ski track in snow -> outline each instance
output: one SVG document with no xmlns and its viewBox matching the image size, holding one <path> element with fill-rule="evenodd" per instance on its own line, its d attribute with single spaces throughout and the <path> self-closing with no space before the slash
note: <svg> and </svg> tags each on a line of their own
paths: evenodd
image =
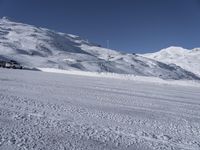
<svg viewBox="0 0 200 150">
<path fill-rule="evenodd" d="M 162 150 L 200 150 L 200 87 L 159 84 L 149 82 L 145 83 L 140 81 L 93 77 L 74 75 L 48 73 L 32 71 L 27 71 L 0 69 L 0 150 L 45 150 L 92 149 L 90 150 L 99 149 L 112 149 L 149 150 L 153 149 Z"/>
</svg>

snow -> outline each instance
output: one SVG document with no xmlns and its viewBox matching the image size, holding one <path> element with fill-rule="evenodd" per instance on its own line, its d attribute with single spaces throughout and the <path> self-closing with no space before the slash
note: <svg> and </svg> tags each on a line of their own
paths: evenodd
<svg viewBox="0 0 200 150">
<path fill-rule="evenodd" d="M 75 35 L 57 32 L 47 29 L 21 23 L 11 21 L 7 18 L 0 19 L 0 60 L 15 60 L 27 68 L 34 68 L 42 71 L 0 69 L 0 150 L 50 150 L 87 149 L 122 150 L 126 149 L 135 150 L 200 150 L 200 77 L 199 79 L 200 71 L 199 65 L 200 61 L 200 49 L 189 50 L 177 47 L 171 47 L 156 53 L 142 55 L 123 53 L 113 50 L 101 47 L 97 44 L 91 43 Z"/>
<path fill-rule="evenodd" d="M 87 76 L 90 77 L 107 78 L 115 79 L 126 80 L 131 80 L 143 82 L 148 82 L 160 84 L 176 85 L 185 86 L 191 86 L 200 87 L 200 81 L 192 80 L 194 81 L 188 80 L 164 80 L 160 78 L 154 77 L 137 76 L 130 74 L 118 74 L 114 73 L 96 72 L 90 72 L 75 70 L 64 70 L 52 68 L 38 68 L 40 71 L 52 73 L 66 74 L 71 75 Z"/>
<path fill-rule="evenodd" d="M 175 64 L 183 68 L 200 76 L 200 65 L 199 67 L 200 61 L 200 49 L 198 48 L 197 48 L 190 50 L 179 47 L 171 47 L 164 49 L 160 51 L 153 53 L 152 53 L 141 55 L 164 63 L 171 64 Z"/>
<path fill-rule="evenodd" d="M 67 70 L 97 72 L 108 72 L 122 74 L 130 74 L 140 76 L 154 77 L 158 77 L 164 79 L 174 79 L 179 80 L 183 79 L 194 80 L 200 80 L 196 75 L 186 70 L 181 68 L 174 65 L 169 65 L 150 59 L 134 54 L 123 53 L 113 50 L 100 47 L 96 44 L 91 43 L 75 35 L 62 33 L 53 31 L 48 29 L 37 27 L 31 25 L 20 23 L 14 22 L 4 18 L 5 19 L 0 19 L 0 58 L 18 61 L 22 65 L 27 68 L 50 68 Z"/>
<path fill-rule="evenodd" d="M 24 149 L 33 150 L 46 149 L 44 150 L 89 149 L 104 149 L 113 150 L 111 149 L 150 150 L 156 149 L 159 150 L 196 150 L 200 149 L 200 87 L 189 82 L 183 81 L 186 85 L 176 84 L 172 84 L 168 81 L 159 79 L 152 82 L 152 78 L 145 78 L 146 82 L 138 79 L 142 77 L 129 77 L 134 79 L 127 79 L 121 75 L 117 78 L 109 77 L 110 75 L 101 74 L 97 77 L 92 73 L 87 72 L 88 76 L 81 72 L 66 73 L 50 73 L 35 71 L 0 69 L 0 149 L 5 150 L 19 150 Z M 59 72 L 57 69 L 51 72 Z M 182 81 L 176 81 L 177 83 Z"/>
</svg>

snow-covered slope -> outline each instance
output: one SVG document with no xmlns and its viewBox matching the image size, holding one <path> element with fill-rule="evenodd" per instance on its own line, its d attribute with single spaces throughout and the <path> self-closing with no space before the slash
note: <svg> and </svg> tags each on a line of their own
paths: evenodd
<svg viewBox="0 0 200 150">
<path fill-rule="evenodd" d="M 126 80 L 84 76 L 76 75 L 47 73 L 35 71 L 0 69 L 0 150 L 200 150 L 200 144 L 200 86 L 194 86 L 188 83 L 185 85 L 160 83 L 154 82 L 146 82 L 135 80 Z M 175 81 L 164 81 L 170 83 Z M 176 81 L 177 83 L 183 81 Z"/>
<path fill-rule="evenodd" d="M 45 68 L 53 68 L 71 70 L 77 70 L 97 72 L 111 72 L 118 73 L 139 75 L 144 76 L 151 76 L 158 77 L 166 79 L 198 79 L 197 76 L 181 68 L 174 65 L 167 65 L 138 55 L 121 53 L 113 50 L 102 48 L 95 44 L 87 42 L 79 37 L 74 35 L 55 32 L 51 30 L 40 28 L 30 25 L 19 23 L 14 22 L 7 19 L 8 18 L 4 18 L 0 20 L 0 59 L 12 59 L 17 61 L 24 66 L 28 67 Z"/>
<path fill-rule="evenodd" d="M 190 50 L 179 47 L 168 47 L 170 48 L 162 49 L 161 51 L 154 53 L 144 54 L 143 56 L 159 61 L 164 63 L 171 64 L 175 64 L 183 68 L 200 76 L 200 48 L 197 48 Z"/>
</svg>

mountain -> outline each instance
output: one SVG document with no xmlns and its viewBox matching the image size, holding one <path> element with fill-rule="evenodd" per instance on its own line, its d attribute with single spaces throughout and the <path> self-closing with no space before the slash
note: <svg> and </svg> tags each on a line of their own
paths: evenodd
<svg viewBox="0 0 200 150">
<path fill-rule="evenodd" d="M 145 54 L 141 56 L 144 56 L 164 63 L 171 64 L 173 64 L 172 63 L 177 65 L 184 69 L 194 73 L 200 76 L 200 48 L 197 48 L 190 50 L 179 47 L 168 47 L 170 48 L 162 49 L 161 51 L 153 53 Z"/>
<path fill-rule="evenodd" d="M 48 29 L 37 27 L 31 25 L 20 23 L 15 22 L 8 19 L 4 17 L 5 18 L 0 19 L 0 59 L 5 59 L 14 60 L 24 66 L 31 68 L 55 68 L 69 70 L 77 70 L 97 72 L 110 72 L 124 74 L 131 74 L 143 76 L 150 76 L 159 77 L 165 79 L 199 79 L 196 75 L 179 67 L 175 65 L 169 65 L 141 56 L 135 54 L 131 54 L 123 53 L 116 51 L 100 47 L 99 45 L 89 42 L 77 36 L 53 31 Z"/>
</svg>

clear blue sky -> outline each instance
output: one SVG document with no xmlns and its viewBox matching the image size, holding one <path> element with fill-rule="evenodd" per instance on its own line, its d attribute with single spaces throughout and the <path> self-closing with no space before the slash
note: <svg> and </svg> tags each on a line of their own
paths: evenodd
<svg viewBox="0 0 200 150">
<path fill-rule="evenodd" d="M 155 51 L 170 46 L 180 46 L 188 48 L 200 47 L 200 0 L 0 0 L 0 17 L 7 16 L 21 22 L 49 28 L 54 30 L 78 35 L 90 41 L 98 43 L 106 47 L 106 40 L 109 39 L 111 48 L 123 51 L 142 53 Z"/>
</svg>

